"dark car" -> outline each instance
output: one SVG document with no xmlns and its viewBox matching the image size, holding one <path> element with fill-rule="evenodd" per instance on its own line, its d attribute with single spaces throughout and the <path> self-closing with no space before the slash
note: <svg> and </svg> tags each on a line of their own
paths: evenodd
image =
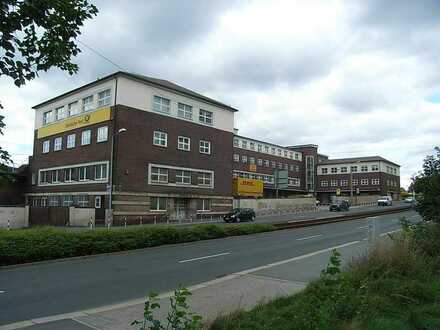
<svg viewBox="0 0 440 330">
<path fill-rule="evenodd" d="M 230 222 L 255 221 L 255 213 L 253 209 L 247 208 L 237 208 L 235 209 L 234 209 L 229 213 L 224 216 L 223 217 L 224 221 L 229 223 Z"/>
<path fill-rule="evenodd" d="M 348 202 L 349 201 L 343 200 L 339 200 L 332 203 L 329 208 L 330 211 L 348 211 L 350 206 Z"/>
</svg>

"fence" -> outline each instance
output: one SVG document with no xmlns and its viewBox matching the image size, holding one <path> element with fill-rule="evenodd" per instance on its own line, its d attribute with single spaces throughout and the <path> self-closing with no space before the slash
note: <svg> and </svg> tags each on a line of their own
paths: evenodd
<svg viewBox="0 0 440 330">
<path fill-rule="evenodd" d="M 21 228 L 28 227 L 29 221 L 29 206 L 18 206 L 16 207 L 0 207 L 0 228 L 10 229 L 17 228 Z"/>
<path fill-rule="evenodd" d="M 161 225 L 159 224 L 168 225 L 190 224 L 215 223 L 222 222 L 223 220 L 224 213 L 219 214 L 197 214 L 196 216 L 184 219 L 173 218 L 166 214 L 150 215 L 132 216 L 128 217 L 124 216 L 122 217 L 118 217 L 113 220 L 113 226 L 123 226 L 125 227 L 129 225 Z M 107 219 L 107 227 L 109 224 L 111 222 Z"/>
</svg>

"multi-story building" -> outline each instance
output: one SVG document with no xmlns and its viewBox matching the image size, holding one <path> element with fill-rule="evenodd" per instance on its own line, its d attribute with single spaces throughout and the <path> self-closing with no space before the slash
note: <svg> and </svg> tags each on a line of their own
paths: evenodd
<svg viewBox="0 0 440 330">
<path fill-rule="evenodd" d="M 31 162 L 32 183 L 27 194 L 28 203 L 37 206 L 64 206 L 95 207 L 97 221 L 105 219 L 106 209 L 112 209 L 115 221 L 126 218 L 166 213 L 175 218 L 193 217 L 200 213 L 217 214 L 229 210 L 232 204 L 232 154 L 234 114 L 236 109 L 167 81 L 123 72 L 118 72 L 34 106 L 35 112 L 35 133 L 33 155 Z"/>
<path fill-rule="evenodd" d="M 331 197 L 336 195 L 347 196 L 372 195 L 389 195 L 396 199 L 399 199 L 400 183 L 400 166 L 379 156 L 351 158 L 337 159 L 330 159 L 323 155 L 319 156 L 320 161 L 317 166 L 317 198 L 323 202 L 329 202 Z"/>
</svg>

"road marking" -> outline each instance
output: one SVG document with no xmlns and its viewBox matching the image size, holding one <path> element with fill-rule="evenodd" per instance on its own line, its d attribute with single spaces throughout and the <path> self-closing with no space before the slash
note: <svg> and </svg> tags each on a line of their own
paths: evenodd
<svg viewBox="0 0 440 330">
<path fill-rule="evenodd" d="M 372 217 L 368 217 L 365 219 L 374 219 L 378 218 L 378 216 L 374 216 Z"/>
<path fill-rule="evenodd" d="M 389 234 L 395 233 L 401 231 L 401 229 L 396 229 L 398 230 L 395 230 L 387 232 L 380 234 L 381 237 L 385 236 Z"/>
<path fill-rule="evenodd" d="M 297 239 L 298 241 L 310 239 L 317 237 L 324 236 L 321 234 L 317 235 L 315 235 L 301 238 Z"/>
<path fill-rule="evenodd" d="M 368 226 L 360 226 L 362 227 L 358 227 L 358 229 L 364 229 L 370 227 Z"/>
<path fill-rule="evenodd" d="M 6 291 L 0 290 L 0 294 L 6 293 Z"/>
<path fill-rule="evenodd" d="M 180 263 L 184 263 L 194 261 L 206 259 L 211 258 L 217 257 L 225 255 L 228 255 L 232 253 L 230 252 L 224 252 L 226 253 L 221 253 L 213 255 L 211 255 L 195 258 L 183 260 L 177 261 Z"/>
</svg>

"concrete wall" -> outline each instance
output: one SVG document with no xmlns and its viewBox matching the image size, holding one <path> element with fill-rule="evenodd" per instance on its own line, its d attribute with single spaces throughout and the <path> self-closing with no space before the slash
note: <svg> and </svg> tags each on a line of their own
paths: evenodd
<svg viewBox="0 0 440 330">
<path fill-rule="evenodd" d="M 304 210 L 311 210 L 315 208 L 315 198 L 311 197 L 305 197 L 303 198 L 274 199 L 238 199 L 234 200 L 234 207 L 247 208 L 252 208 L 258 214 L 259 214 L 271 211 L 290 211 L 294 212 Z"/>
<path fill-rule="evenodd" d="M 95 224 L 95 209 L 93 208 L 80 208 L 70 207 L 69 210 L 69 220 L 70 226 L 74 226 L 85 227 L 90 226 L 90 220 L 92 219 L 93 224 Z"/>
<path fill-rule="evenodd" d="M 21 207 L 0 207 L 0 228 L 8 228 L 8 219 L 10 224 L 10 228 L 23 228 L 29 226 L 29 206 L 25 206 Z"/>
</svg>

